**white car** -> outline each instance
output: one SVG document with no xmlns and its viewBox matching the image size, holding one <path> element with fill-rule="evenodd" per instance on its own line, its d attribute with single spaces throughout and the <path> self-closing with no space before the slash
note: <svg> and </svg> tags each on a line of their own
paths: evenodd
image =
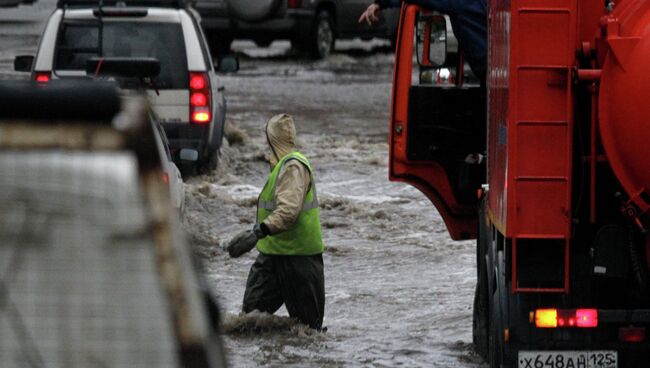
<svg viewBox="0 0 650 368">
<path fill-rule="evenodd" d="M 166 135 L 160 124 L 153 118 L 151 122 L 153 126 L 154 136 L 156 143 L 158 153 L 162 160 L 161 164 L 164 172 L 163 177 L 163 181 L 169 186 L 170 192 L 170 201 L 172 205 L 178 212 L 181 217 L 184 211 L 184 185 L 180 170 L 178 168 L 172 159 Z"/>
<path fill-rule="evenodd" d="M 180 164 L 180 150 L 184 148 L 197 150 L 199 168 L 215 169 L 223 136 L 226 108 L 223 88 L 219 83 L 205 38 L 199 25 L 199 16 L 195 11 L 185 6 L 182 0 L 147 0 L 125 1 L 105 0 L 100 10 L 97 1 L 81 0 L 59 0 L 57 8 L 51 15 L 41 38 L 36 57 L 30 56 L 17 56 L 14 66 L 17 71 L 31 71 L 33 80 L 46 83 L 51 79 L 88 77 L 86 67 L 89 59 L 99 57 L 148 57 L 157 59 L 160 63 L 160 74 L 152 82 L 147 92 L 154 110 L 167 134 L 172 156 Z M 236 71 L 238 63 L 233 57 L 225 57 L 222 71 Z"/>
</svg>

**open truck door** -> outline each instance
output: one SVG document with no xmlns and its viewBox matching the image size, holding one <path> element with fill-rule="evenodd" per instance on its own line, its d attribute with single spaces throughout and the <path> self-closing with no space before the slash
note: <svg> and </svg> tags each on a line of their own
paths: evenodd
<svg viewBox="0 0 650 368">
<path fill-rule="evenodd" d="M 486 148 L 485 99 L 479 80 L 471 79 L 471 73 L 463 61 L 445 16 L 422 10 L 419 6 L 405 4 L 402 8 L 394 69 L 391 114 L 389 176 L 390 180 L 406 182 L 416 187 L 430 199 L 441 215 L 453 240 L 476 238 L 477 226 L 477 192 L 485 181 L 485 164 L 481 162 Z M 414 51 L 417 55 L 416 62 L 413 57 Z"/>
</svg>

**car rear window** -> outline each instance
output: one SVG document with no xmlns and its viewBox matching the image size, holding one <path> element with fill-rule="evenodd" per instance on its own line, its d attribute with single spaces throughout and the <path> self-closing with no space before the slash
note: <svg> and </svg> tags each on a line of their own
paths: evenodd
<svg viewBox="0 0 650 368">
<path fill-rule="evenodd" d="M 181 24 L 166 23 L 122 22 L 104 22 L 102 28 L 102 55 L 106 57 L 153 57 L 159 60 L 161 69 L 160 75 L 156 79 L 156 87 L 160 89 L 183 89 L 188 87 L 188 76 L 186 54 Z M 91 57 L 99 56 L 99 26 L 97 22 L 87 23 L 65 22 L 62 27 L 57 43 L 55 71 L 72 71 L 85 70 L 86 61 Z"/>
</svg>

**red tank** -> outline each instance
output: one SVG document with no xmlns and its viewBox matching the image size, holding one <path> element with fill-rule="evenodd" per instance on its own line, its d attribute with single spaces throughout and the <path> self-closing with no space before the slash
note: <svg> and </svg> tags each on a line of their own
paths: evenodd
<svg viewBox="0 0 650 368">
<path fill-rule="evenodd" d="M 606 43 L 609 48 L 602 70 L 599 104 L 601 138 L 608 159 L 613 170 L 632 201 L 643 212 L 647 211 L 650 197 L 645 194 L 650 186 L 650 94 L 648 88 L 650 82 L 650 1 L 627 2 L 618 7 L 611 16 L 603 18 L 602 25 L 606 30 Z"/>
</svg>

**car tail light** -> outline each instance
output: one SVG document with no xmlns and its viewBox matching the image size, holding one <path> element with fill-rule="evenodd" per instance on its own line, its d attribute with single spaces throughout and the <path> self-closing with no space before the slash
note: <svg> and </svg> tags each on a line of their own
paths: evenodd
<svg viewBox="0 0 650 368">
<path fill-rule="evenodd" d="M 207 109 L 203 108 L 204 109 L 200 109 L 196 108 L 198 109 L 194 111 L 192 115 L 192 121 L 196 123 L 206 123 L 210 121 L 210 113 Z"/>
<path fill-rule="evenodd" d="M 207 81 L 207 76 L 203 73 L 190 73 L 190 88 L 194 90 L 204 90 L 208 82 Z"/>
<path fill-rule="evenodd" d="M 35 72 L 34 75 L 34 79 L 36 82 L 43 83 L 47 83 L 50 81 L 51 77 L 51 72 L 49 71 L 42 71 L 40 72 Z"/>
<path fill-rule="evenodd" d="M 646 335 L 646 331 L 645 327 L 620 327 L 619 330 L 619 340 L 623 342 L 637 343 L 645 341 Z"/>
<path fill-rule="evenodd" d="M 211 103 L 211 94 L 208 74 L 204 72 L 190 72 L 189 76 L 190 98 L 190 122 L 192 123 L 203 124 L 208 123 L 212 120 Z"/>
<path fill-rule="evenodd" d="M 206 106 L 207 104 L 207 98 L 205 94 L 203 93 L 193 93 L 191 96 L 191 105 L 194 106 Z"/>
<path fill-rule="evenodd" d="M 163 183 L 168 184 L 169 184 L 169 175 L 167 173 L 163 173 L 162 175 L 162 179 Z"/>
<path fill-rule="evenodd" d="M 546 309 L 537 309 L 535 312 L 535 325 L 539 328 L 575 327 L 584 328 L 593 328 L 598 326 L 598 311 L 595 309 L 559 309 L 550 308 Z"/>
<path fill-rule="evenodd" d="M 296 8 L 300 7 L 302 0 L 288 0 L 287 6 L 289 7 L 287 8 Z"/>
</svg>

